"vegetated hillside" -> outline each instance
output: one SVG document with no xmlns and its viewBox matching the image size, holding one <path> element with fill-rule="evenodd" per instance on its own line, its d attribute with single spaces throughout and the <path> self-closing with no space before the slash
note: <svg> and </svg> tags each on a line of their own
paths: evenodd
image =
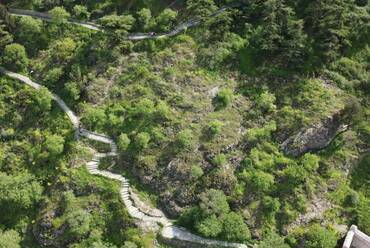
<svg viewBox="0 0 370 248">
<path fill-rule="evenodd" d="M 366 233 L 370 233 L 369 158 L 370 123 L 369 118 L 369 9 L 367 1 L 338 0 L 332 1 L 292 1 L 280 0 L 258 1 L 189 1 L 182 1 L 33 1 L 10 1 L 9 6 L 46 12 L 50 11 L 52 23 L 29 17 L 12 17 L 2 8 L 0 26 L 0 41 L 1 65 L 12 71 L 27 75 L 63 98 L 80 115 L 83 128 L 112 135 L 117 142 L 120 156 L 113 170 L 129 177 L 144 200 L 156 205 L 181 225 L 202 236 L 233 241 L 258 243 L 260 247 L 334 247 L 349 224 L 355 224 Z M 25 247 L 35 244 L 54 247 L 123 247 L 150 247 L 154 245 L 152 233 L 142 239 L 119 199 L 118 188 L 114 182 L 87 174 L 83 164 L 89 159 L 88 144 L 75 143 L 71 126 L 46 92 L 40 94 L 6 78 L 1 78 L 1 127 L 0 186 L 0 244 L 21 243 Z M 128 33 L 141 32 L 167 33 L 177 24 L 194 17 L 201 18 L 202 24 L 174 37 L 132 41 L 126 40 Z M 101 25 L 105 32 L 92 31 L 65 21 L 70 18 L 95 21 Z M 218 15 L 211 16 L 219 7 L 233 6 Z M 22 198 L 16 195 L 22 189 Z"/>
</svg>

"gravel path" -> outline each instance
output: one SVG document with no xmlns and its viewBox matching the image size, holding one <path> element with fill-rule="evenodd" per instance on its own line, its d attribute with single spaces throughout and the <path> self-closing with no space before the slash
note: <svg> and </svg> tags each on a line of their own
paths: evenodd
<svg viewBox="0 0 370 248">
<path fill-rule="evenodd" d="M 161 235 L 164 239 L 196 244 L 200 247 L 224 247 L 247 248 L 245 244 L 234 243 L 208 239 L 195 235 L 183 228 L 174 225 L 172 220 L 163 215 L 150 215 L 147 210 L 143 212 L 140 208 L 135 205 L 133 199 L 133 193 L 130 189 L 129 181 L 121 175 L 104 170 L 98 168 L 100 160 L 103 158 L 111 156 L 117 156 L 117 146 L 113 139 L 107 136 L 79 128 L 80 123 L 78 117 L 65 103 L 59 96 L 52 94 L 53 98 L 66 114 L 72 123 L 78 135 L 76 136 L 81 136 L 110 145 L 111 151 L 107 153 L 95 153 L 92 160 L 87 163 L 86 166 L 89 172 L 94 175 L 98 175 L 118 181 L 121 183 L 120 194 L 121 198 L 127 209 L 129 214 L 134 218 L 139 219 L 147 223 L 157 223 L 163 226 L 161 233 Z M 0 67 L 0 72 L 11 78 L 18 80 L 38 90 L 43 87 L 25 76 L 9 71 L 2 67 Z M 152 212 L 161 213 L 160 210 L 153 209 Z M 149 206 L 144 206 L 148 209 L 152 208 Z"/>
</svg>

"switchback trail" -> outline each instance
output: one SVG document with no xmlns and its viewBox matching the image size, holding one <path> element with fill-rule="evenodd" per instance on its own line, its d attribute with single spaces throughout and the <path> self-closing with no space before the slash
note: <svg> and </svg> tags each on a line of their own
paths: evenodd
<svg viewBox="0 0 370 248">
<path fill-rule="evenodd" d="M 86 164 L 87 170 L 94 175 L 98 175 L 118 181 L 121 183 L 120 190 L 120 196 L 128 211 L 131 217 L 138 219 L 146 223 L 156 223 L 162 225 L 161 235 L 163 239 L 177 243 L 181 243 L 181 247 L 188 247 L 188 244 L 196 244 L 200 247 L 225 247 L 248 248 L 246 244 L 235 243 L 223 241 L 207 239 L 193 234 L 188 231 L 184 228 L 173 225 L 173 220 L 168 219 L 160 210 L 153 209 L 149 206 L 145 206 L 146 210 L 143 210 L 142 207 L 136 205 L 137 202 L 133 200 L 134 197 L 138 198 L 130 189 L 129 181 L 121 175 L 113 173 L 109 171 L 99 169 L 99 163 L 102 158 L 108 157 L 117 156 L 117 146 L 113 139 L 107 136 L 79 128 L 80 124 L 78 116 L 74 113 L 58 95 L 52 93 L 52 97 L 66 114 L 72 123 L 78 137 L 83 136 L 89 139 L 108 144 L 110 145 L 111 151 L 107 153 L 102 153 L 94 152 L 93 159 Z M 38 90 L 43 87 L 25 76 L 9 71 L 2 67 L 0 67 L 0 73 L 2 73 L 13 79 L 18 80 Z"/>
<path fill-rule="evenodd" d="M 182 32 L 191 27 L 199 25 L 202 21 L 198 18 L 194 18 L 182 23 L 178 25 L 171 31 L 167 33 L 153 34 L 152 32 L 146 33 L 132 33 L 127 36 L 127 40 L 132 40 L 157 39 L 174 36 Z M 29 16 L 41 19 L 45 21 L 52 22 L 52 17 L 47 13 L 40 12 L 29 10 L 18 9 L 12 8 L 7 9 L 11 15 L 18 16 Z M 92 30 L 104 32 L 104 28 L 96 23 L 91 22 L 87 22 L 70 19 L 68 22 L 69 23 L 81 26 Z M 210 15 L 210 17 L 214 17 L 219 15 L 229 9 L 234 8 L 239 6 L 237 5 L 233 5 L 231 6 L 226 6 L 219 9 Z"/>
</svg>

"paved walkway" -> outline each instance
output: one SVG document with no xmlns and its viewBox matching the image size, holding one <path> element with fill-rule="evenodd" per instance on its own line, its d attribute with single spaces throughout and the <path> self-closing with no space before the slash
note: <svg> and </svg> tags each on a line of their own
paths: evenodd
<svg viewBox="0 0 370 248">
<path fill-rule="evenodd" d="M 113 156 L 117 156 L 117 146 L 113 139 L 107 136 L 79 128 L 79 118 L 65 103 L 60 97 L 55 94 L 52 94 L 53 98 L 66 114 L 72 123 L 77 134 L 93 140 L 108 144 L 110 145 L 111 151 L 107 153 L 96 153 L 93 155 L 93 159 L 86 164 L 87 169 L 91 174 L 103 176 L 121 182 L 120 194 L 121 198 L 127 209 L 131 217 L 142 220 L 143 222 L 150 223 L 156 223 L 161 224 L 163 228 L 160 235 L 165 239 L 196 244 L 200 247 L 224 247 L 247 248 L 245 244 L 234 243 L 208 239 L 195 235 L 183 228 L 173 225 L 173 220 L 168 219 L 164 214 L 157 214 L 162 212 L 156 209 L 152 209 L 149 205 L 145 206 L 145 210 L 141 210 L 140 207 L 136 206 L 133 200 L 134 197 L 139 198 L 130 190 L 129 181 L 121 175 L 113 173 L 109 171 L 99 169 L 99 163 L 102 158 Z M 44 87 L 36 83 L 27 77 L 7 70 L 4 68 L 0 67 L 0 72 L 11 78 L 18 80 L 38 90 Z M 156 213 L 151 215 L 150 213 Z"/>
<path fill-rule="evenodd" d="M 133 33 L 128 35 L 127 39 L 135 41 L 137 40 L 152 39 L 161 39 L 161 38 L 174 36 L 182 32 L 191 27 L 198 26 L 201 22 L 199 18 L 194 18 L 178 25 L 171 31 L 167 33 L 153 34 L 152 32 L 146 33 Z M 40 12 L 28 10 L 9 8 L 9 13 L 15 16 L 29 16 L 41 19 L 48 22 L 52 22 L 51 16 L 47 13 Z M 67 22 L 69 23 L 81 26 L 87 28 L 91 30 L 104 32 L 103 27 L 95 23 L 89 22 L 85 22 L 71 19 Z M 238 5 L 223 7 L 219 9 L 209 16 L 213 17 L 217 16 L 229 9 L 237 7 Z"/>
</svg>

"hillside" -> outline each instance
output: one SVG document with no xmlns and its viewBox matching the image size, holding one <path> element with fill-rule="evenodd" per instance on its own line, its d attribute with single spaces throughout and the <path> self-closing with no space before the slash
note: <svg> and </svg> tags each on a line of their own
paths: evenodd
<svg viewBox="0 0 370 248">
<path fill-rule="evenodd" d="M 16 1 L 6 1 L 0 8 L 0 178 L 0 247 L 215 247 L 309 247 L 341 247 L 343 235 L 353 223 L 370 235 L 370 185 L 369 30 L 369 6 L 367 1 L 339 0 L 332 1 L 242 0 L 218 1 L 214 0 L 186 1 Z"/>
</svg>

